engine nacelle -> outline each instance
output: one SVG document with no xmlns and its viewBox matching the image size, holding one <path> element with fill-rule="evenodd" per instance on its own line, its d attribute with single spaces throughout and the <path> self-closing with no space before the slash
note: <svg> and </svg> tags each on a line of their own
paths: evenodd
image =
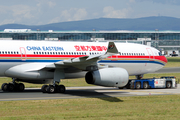
<svg viewBox="0 0 180 120">
<path fill-rule="evenodd" d="M 123 87 L 127 84 L 129 79 L 129 75 L 127 71 L 125 69 L 121 68 L 104 68 L 106 69 L 102 69 L 95 71 L 91 71 L 87 73 L 86 72 L 85 79 L 88 84 L 92 84 L 97 85 L 111 87 Z"/>
</svg>

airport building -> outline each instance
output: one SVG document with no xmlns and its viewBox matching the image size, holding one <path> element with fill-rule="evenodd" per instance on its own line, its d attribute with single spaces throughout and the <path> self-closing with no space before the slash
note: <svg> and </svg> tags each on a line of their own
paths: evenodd
<svg viewBox="0 0 180 120">
<path fill-rule="evenodd" d="M 13 40 L 48 40 L 67 41 L 105 41 L 110 40 L 118 42 L 130 42 L 142 44 L 146 44 L 162 50 L 168 51 L 172 51 L 173 50 L 179 53 L 180 49 L 180 31 L 160 31 L 156 29 L 157 30 L 151 31 L 102 31 L 98 31 L 94 30 L 90 31 L 55 31 L 51 30 L 47 31 L 42 31 L 38 30 L 34 31 L 30 29 L 5 29 L 4 31 L 0 31 L 0 40 L 12 39 Z"/>
</svg>

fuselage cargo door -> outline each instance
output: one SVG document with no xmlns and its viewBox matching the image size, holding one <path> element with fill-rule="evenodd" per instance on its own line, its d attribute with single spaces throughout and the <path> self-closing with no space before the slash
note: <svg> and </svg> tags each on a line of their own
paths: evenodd
<svg viewBox="0 0 180 120">
<path fill-rule="evenodd" d="M 150 60 L 154 60 L 154 56 L 153 52 L 150 48 L 146 48 L 149 55 L 149 58 Z"/>
<path fill-rule="evenodd" d="M 20 47 L 21 59 L 21 60 L 25 61 L 27 57 L 25 48 L 24 47 Z"/>
</svg>

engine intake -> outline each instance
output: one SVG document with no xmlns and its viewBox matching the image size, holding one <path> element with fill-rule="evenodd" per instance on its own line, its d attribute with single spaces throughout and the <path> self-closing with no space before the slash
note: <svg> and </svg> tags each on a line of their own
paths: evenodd
<svg viewBox="0 0 180 120">
<path fill-rule="evenodd" d="M 125 69 L 121 68 L 107 68 L 103 69 L 99 69 L 101 70 L 87 72 L 85 76 L 85 79 L 88 84 L 92 84 L 97 85 L 111 87 L 121 87 L 125 86 L 128 82 L 129 78 L 129 74 L 128 73 Z"/>
</svg>

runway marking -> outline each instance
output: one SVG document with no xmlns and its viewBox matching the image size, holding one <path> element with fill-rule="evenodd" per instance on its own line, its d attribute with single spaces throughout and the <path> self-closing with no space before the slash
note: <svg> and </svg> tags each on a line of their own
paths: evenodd
<svg viewBox="0 0 180 120">
<path fill-rule="evenodd" d="M 139 92 L 146 93 L 150 93 L 163 94 L 180 94 L 180 93 L 176 93 L 168 92 L 163 92 L 149 91 L 144 91 L 138 90 L 140 91 L 136 90 L 118 90 L 121 91 L 126 92 L 124 91 L 131 92 Z"/>
<path fill-rule="evenodd" d="M 69 98 L 68 96 L 66 97 L 42 97 L 28 98 L 14 98 L 4 99 L 0 99 L 0 101 L 8 101 L 13 100 L 11 101 L 22 100 L 39 100 L 52 99 L 71 99 L 76 98 L 81 98 L 81 96 L 72 96 Z M 83 98 L 83 97 L 82 96 L 82 98 Z"/>
</svg>

